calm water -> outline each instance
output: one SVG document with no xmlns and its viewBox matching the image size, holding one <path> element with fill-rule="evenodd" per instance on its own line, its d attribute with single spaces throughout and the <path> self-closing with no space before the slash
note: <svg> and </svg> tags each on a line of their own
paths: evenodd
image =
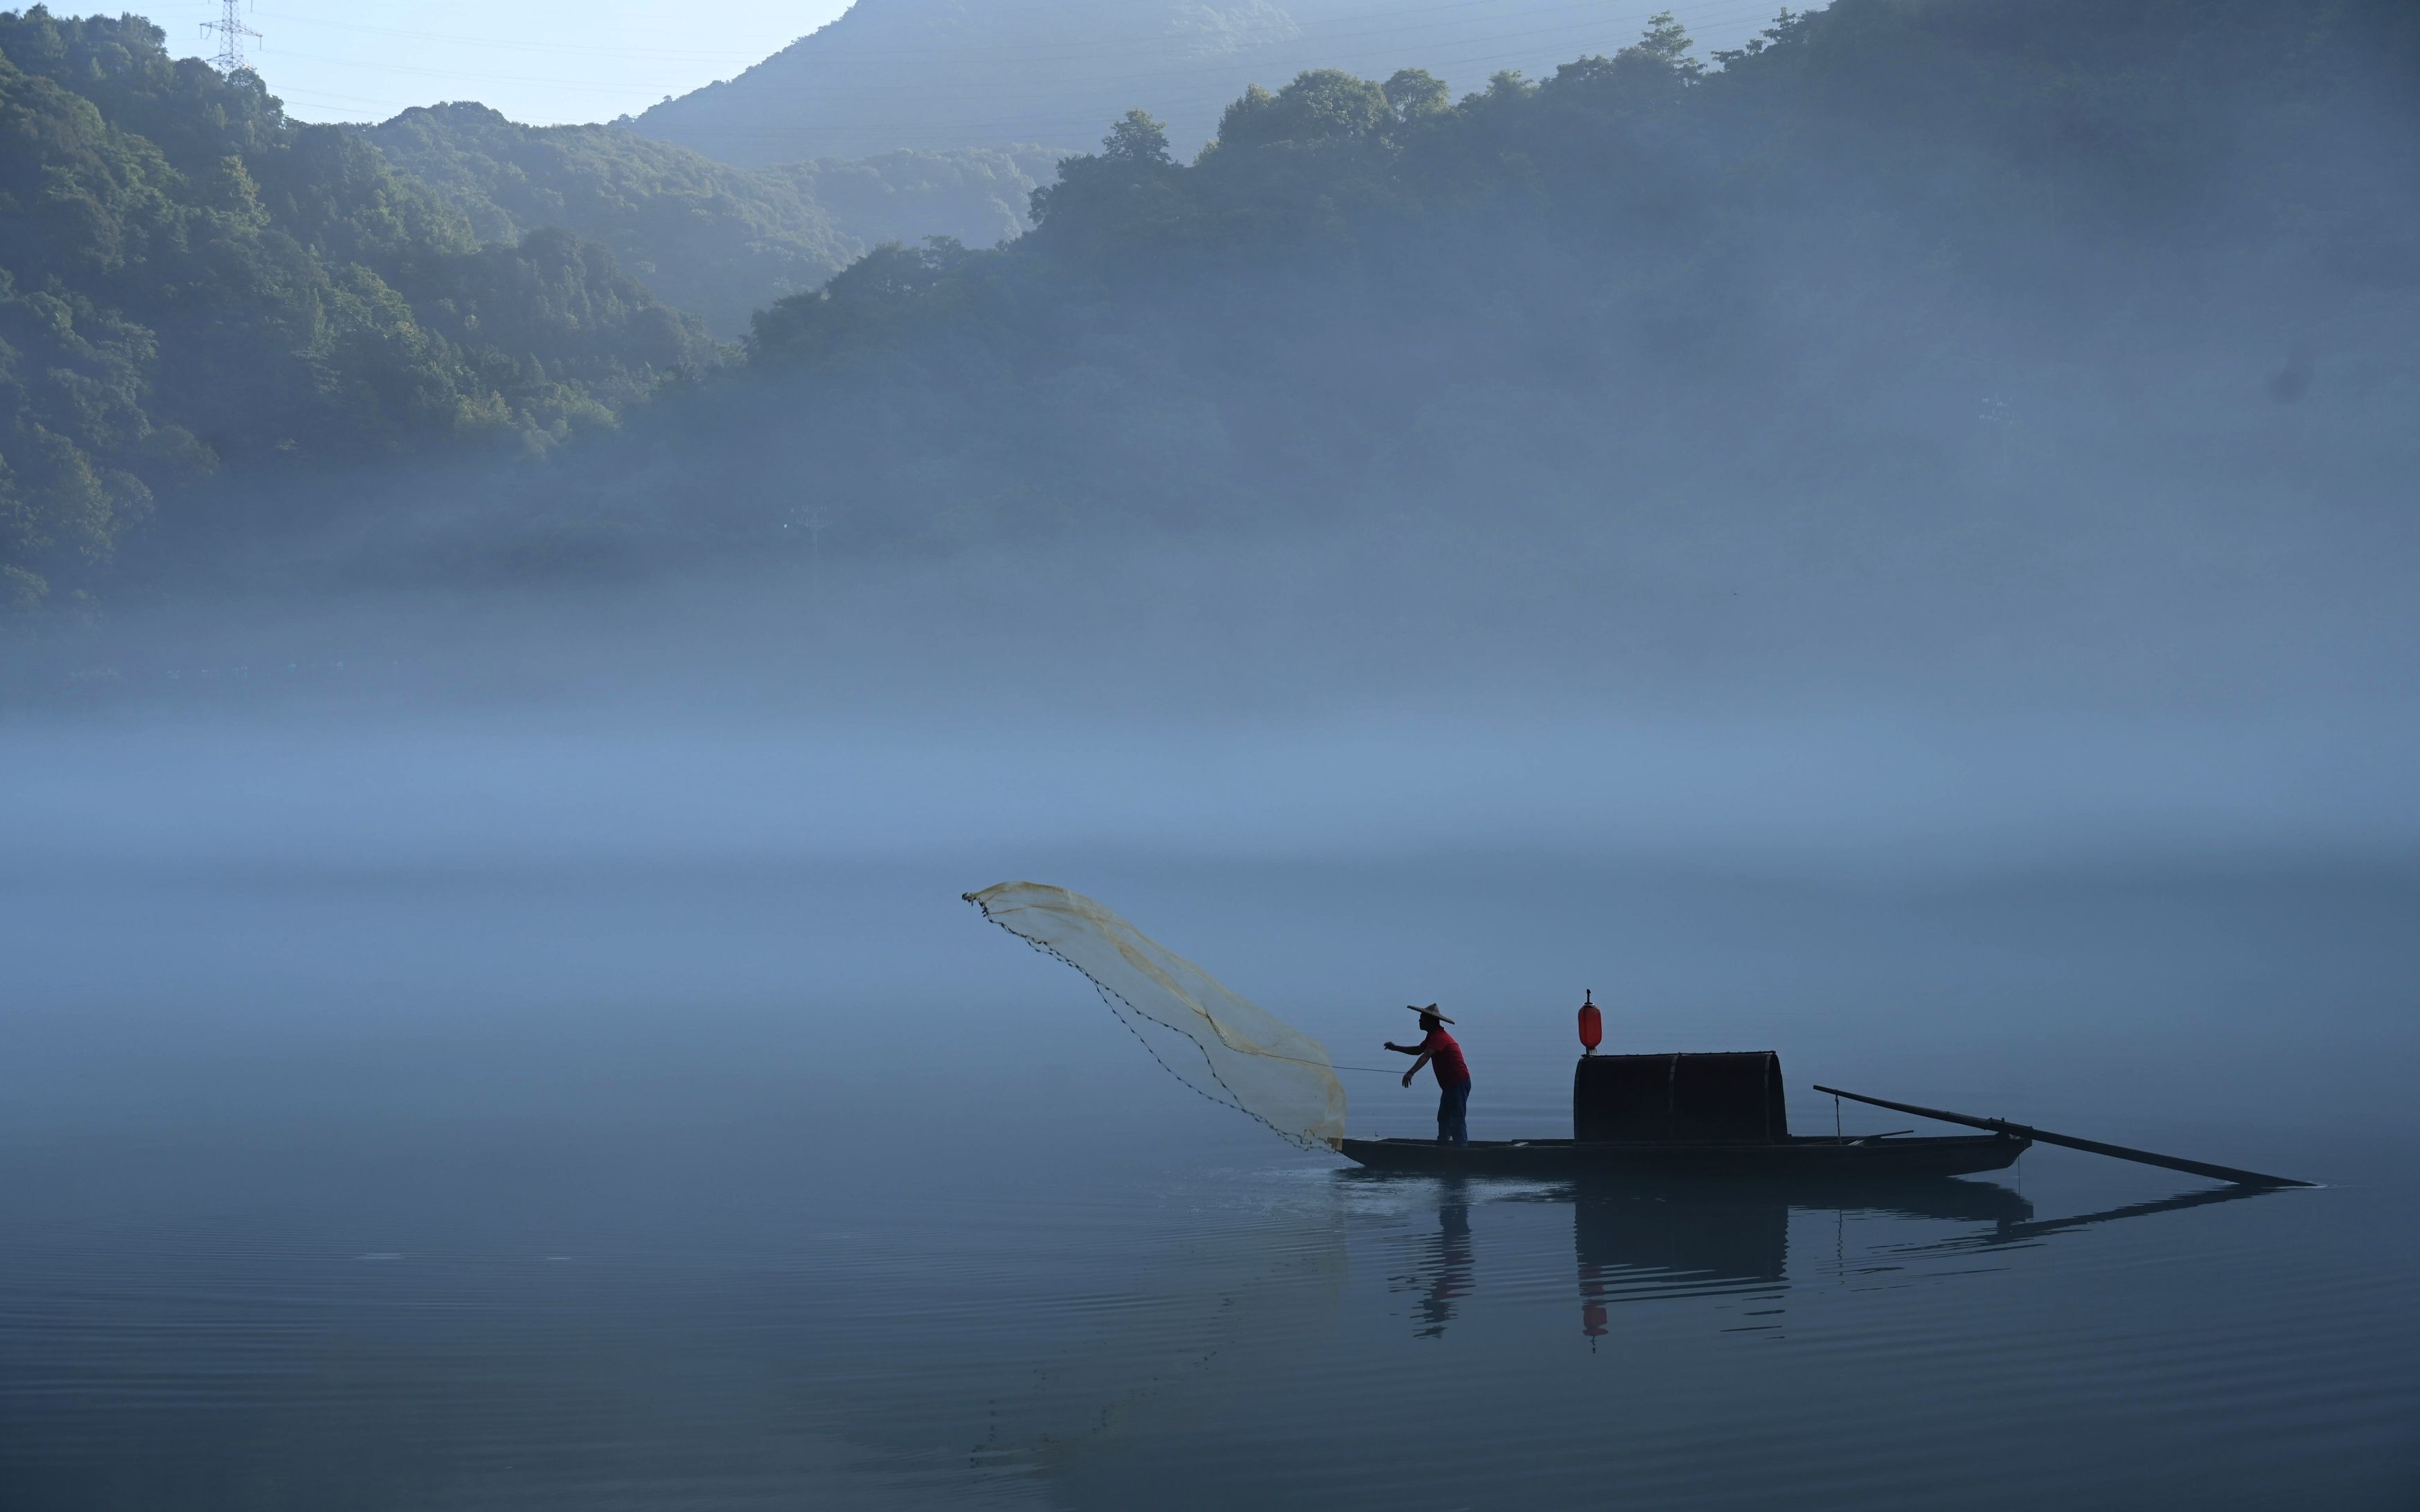
<svg viewBox="0 0 2420 1512">
<path fill-rule="evenodd" d="M 1013 1506 L 2406 1507 L 2420 1504 L 2420 1238 L 2411 1105 L 2420 881 L 2390 870 L 2278 864 L 1857 883 L 1616 869 L 1540 856 L 1162 861 L 968 852 L 914 859 L 489 867 L 395 862 L 17 868 L 6 880 L 11 965 L 0 1056 L 0 1507 L 58 1509 Z M 1083 887 L 1326 1039 L 1344 1064 L 1378 1065 L 1411 997 L 1460 1006 L 1480 1134 L 1554 1132 L 1567 1118 L 1571 1011 L 1585 986 L 1608 1004 L 1611 1048 L 1778 1048 L 1801 1129 L 1831 1126 L 1816 1080 L 2325 1179 L 2325 1190 L 2227 1198 L 2170 1174 L 2039 1149 L 1999 1177 L 1894 1192 L 1776 1195 L 1372 1178 L 1289 1150 L 1158 1073 L 1075 977 L 983 926 L 954 895 L 1018 872 Z M 1352 1122 L 1367 1132 L 1420 1132 L 1434 1097 L 1356 1072 Z M 1852 1109 L 1853 1130 L 1910 1121 Z"/>
</svg>

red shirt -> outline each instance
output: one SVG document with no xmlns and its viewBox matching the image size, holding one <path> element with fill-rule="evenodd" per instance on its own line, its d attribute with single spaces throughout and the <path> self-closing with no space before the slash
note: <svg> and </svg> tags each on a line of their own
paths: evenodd
<svg viewBox="0 0 2420 1512">
<path fill-rule="evenodd" d="M 1470 1083 L 1471 1077 L 1458 1044 L 1442 1027 L 1429 1032 L 1418 1048 L 1432 1056 L 1431 1065 L 1440 1087 Z"/>
</svg>

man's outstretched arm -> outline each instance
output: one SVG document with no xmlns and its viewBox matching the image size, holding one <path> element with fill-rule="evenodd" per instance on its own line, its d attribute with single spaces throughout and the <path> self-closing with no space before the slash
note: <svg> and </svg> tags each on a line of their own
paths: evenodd
<svg viewBox="0 0 2420 1512">
<path fill-rule="evenodd" d="M 1412 1066 L 1404 1074 L 1401 1081 L 1404 1086 L 1408 1087 L 1419 1071 L 1430 1062 L 1432 1055 L 1428 1051 L 1419 1051 Z"/>
</svg>

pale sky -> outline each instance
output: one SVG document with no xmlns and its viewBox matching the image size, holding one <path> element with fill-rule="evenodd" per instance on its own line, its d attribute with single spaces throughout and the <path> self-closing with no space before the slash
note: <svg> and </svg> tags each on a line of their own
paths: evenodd
<svg viewBox="0 0 2420 1512">
<path fill-rule="evenodd" d="M 310 120 L 381 120 L 410 106 L 451 100 L 478 100 L 518 120 L 537 124 L 605 120 L 734 74 L 841 14 L 848 0 L 245 0 L 245 19 L 262 37 L 246 44 L 255 66 L 295 117 Z M 222 0 L 131 0 L 128 6 L 163 26 L 175 55 L 211 55 L 218 44 L 198 26 L 221 15 Z"/>
</svg>

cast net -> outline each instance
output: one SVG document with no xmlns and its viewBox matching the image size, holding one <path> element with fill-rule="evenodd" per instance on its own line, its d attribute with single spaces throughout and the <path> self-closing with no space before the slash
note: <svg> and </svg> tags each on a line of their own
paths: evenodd
<svg viewBox="0 0 2420 1512">
<path fill-rule="evenodd" d="M 1322 1044 L 1222 986 L 1200 967 L 1164 948 L 1102 905 L 1061 888 L 1028 882 L 1005 882 L 966 896 L 987 919 L 1081 973 L 1163 1067 L 1203 1096 L 1249 1115 L 1305 1149 L 1335 1149 L 1344 1135 L 1346 1096 Z M 1156 1030 L 1171 1031 L 1191 1046 L 1177 1045 Z"/>
</svg>

